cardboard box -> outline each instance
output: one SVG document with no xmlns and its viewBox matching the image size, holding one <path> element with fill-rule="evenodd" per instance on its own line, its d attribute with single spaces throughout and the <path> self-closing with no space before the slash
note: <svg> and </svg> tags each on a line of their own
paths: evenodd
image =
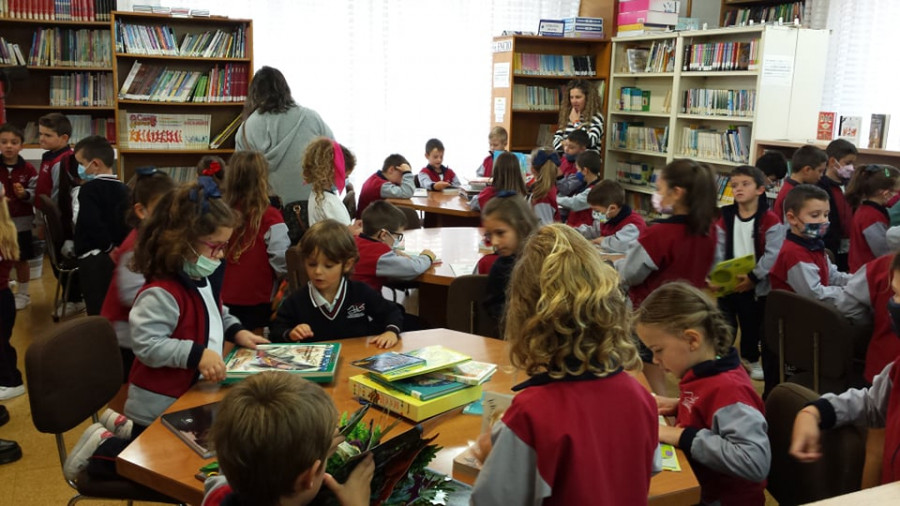
<svg viewBox="0 0 900 506">
<path fill-rule="evenodd" d="M 679 0 L 620 0 L 618 13 L 650 10 L 671 13 L 677 13 L 680 11 L 681 3 Z"/>
<path fill-rule="evenodd" d="M 618 26 L 640 23 L 662 25 L 668 25 L 675 26 L 678 22 L 678 13 L 670 13 L 648 10 L 643 11 L 625 12 L 620 12 L 617 17 L 617 22 Z"/>
<path fill-rule="evenodd" d="M 562 20 L 540 19 L 539 26 L 538 35 L 543 36 L 562 37 L 564 33 L 564 21 Z"/>
</svg>

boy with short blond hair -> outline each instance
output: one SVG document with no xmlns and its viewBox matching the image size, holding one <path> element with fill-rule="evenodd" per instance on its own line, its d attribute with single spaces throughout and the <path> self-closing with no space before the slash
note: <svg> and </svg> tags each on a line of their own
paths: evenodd
<svg viewBox="0 0 900 506">
<path fill-rule="evenodd" d="M 644 219 L 625 203 L 626 198 L 624 189 L 618 182 L 610 180 L 601 180 L 590 190 L 587 196 L 587 201 L 593 212 L 593 225 L 580 225 L 578 231 L 587 238 L 600 245 L 604 252 L 620 254 L 625 254 L 630 246 L 634 243 L 646 227 Z"/>
<path fill-rule="evenodd" d="M 240 383 L 228 392 L 221 403 L 212 427 L 211 436 L 222 475 L 209 478 L 205 483 L 206 494 L 201 505 L 252 504 L 271 506 L 282 504 L 306 505 L 316 497 L 323 482 L 333 491 L 341 505 L 369 505 L 370 485 L 375 466 L 370 455 L 353 470 L 345 484 L 340 484 L 325 472 L 327 461 L 341 440 L 337 433 L 338 413 L 331 398 L 321 387 L 295 375 L 276 372 L 268 372 L 255 375 Z"/>
<path fill-rule="evenodd" d="M 388 198 L 408 199 L 412 197 L 415 191 L 415 179 L 409 163 L 406 158 L 399 154 L 390 154 L 384 161 L 382 169 L 371 176 L 365 181 L 360 191 L 357 207 L 357 213 L 356 218 L 360 218 L 368 205 L 375 201 Z"/>
<path fill-rule="evenodd" d="M 492 177 L 494 154 L 495 151 L 506 151 L 508 140 L 508 133 L 504 127 L 500 126 L 494 126 L 489 133 L 489 153 L 477 170 L 476 176 L 488 178 Z"/>
<path fill-rule="evenodd" d="M 799 184 L 807 184 L 814 185 L 818 183 L 824 174 L 828 157 L 824 150 L 813 145 L 804 145 L 796 150 L 791 159 L 791 175 L 785 179 L 773 205 L 773 211 L 779 219 L 784 223 L 785 210 L 784 201 L 789 192 Z"/>
<path fill-rule="evenodd" d="M 449 187 L 460 187 L 460 182 L 453 170 L 447 167 L 442 164 L 445 149 L 443 144 L 439 139 L 433 138 L 427 141 L 425 149 L 425 154 L 428 164 L 419 172 L 418 177 L 419 186 L 428 190 L 441 191 Z"/>
<path fill-rule="evenodd" d="M 32 230 L 34 218 L 34 202 L 37 170 L 20 155 L 23 145 L 24 136 L 22 131 L 14 125 L 8 123 L 0 126 L 0 150 L 6 170 L 0 170 L 0 182 L 4 187 L 10 213 L 16 228 L 20 254 L 19 260 L 15 263 L 18 285 L 15 301 L 16 310 L 21 310 L 30 304 L 29 286 L 30 276 L 30 267 L 27 261 L 34 257 Z"/>
</svg>

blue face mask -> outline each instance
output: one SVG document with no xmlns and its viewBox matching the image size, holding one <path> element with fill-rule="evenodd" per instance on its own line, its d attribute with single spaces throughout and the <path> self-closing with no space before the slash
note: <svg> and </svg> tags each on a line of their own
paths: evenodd
<svg viewBox="0 0 900 506">
<path fill-rule="evenodd" d="M 811 239 L 822 239 L 826 235 L 829 228 L 830 222 L 825 222 L 819 223 L 805 223 L 803 230 L 801 235 L 806 238 Z"/>
<path fill-rule="evenodd" d="M 577 155 L 564 154 L 565 158 L 565 159 L 570 162 L 573 163 L 576 161 Z"/>
<path fill-rule="evenodd" d="M 81 180 L 85 181 L 89 181 L 93 180 L 96 176 L 95 174 L 89 174 L 86 172 L 86 168 L 83 164 L 78 164 L 77 169 L 78 176 Z"/>
<path fill-rule="evenodd" d="M 585 177 L 583 173 L 581 172 L 577 172 L 575 175 L 575 177 L 578 181 L 583 182 L 585 179 Z"/>
<path fill-rule="evenodd" d="M 213 274 L 220 265 L 221 261 L 217 259 L 211 259 L 203 255 L 198 255 L 197 259 L 193 262 L 186 260 L 183 265 L 184 272 L 189 276 L 193 278 L 205 278 Z"/>
</svg>

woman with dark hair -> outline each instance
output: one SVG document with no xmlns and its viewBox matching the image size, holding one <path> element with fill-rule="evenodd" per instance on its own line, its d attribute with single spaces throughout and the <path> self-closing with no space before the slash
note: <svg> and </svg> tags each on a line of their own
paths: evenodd
<svg viewBox="0 0 900 506">
<path fill-rule="evenodd" d="M 264 154 L 269 164 L 269 184 L 276 189 L 283 202 L 307 201 L 311 187 L 302 181 L 302 159 L 307 146 L 315 137 L 333 138 L 333 133 L 316 111 L 298 105 L 292 98 L 290 89 L 283 74 L 275 68 L 264 66 L 256 72 L 251 82 L 243 114 L 244 122 L 236 134 L 236 150 L 256 150 Z"/>
<path fill-rule="evenodd" d="M 597 87 L 597 83 L 581 79 L 576 79 L 568 83 L 562 97 L 558 123 L 560 127 L 555 133 L 553 147 L 562 155 L 564 147 L 563 143 L 574 130 L 584 130 L 588 134 L 590 142 L 587 148 L 600 153 L 604 131 L 604 126 L 601 107 L 602 101 Z"/>
</svg>

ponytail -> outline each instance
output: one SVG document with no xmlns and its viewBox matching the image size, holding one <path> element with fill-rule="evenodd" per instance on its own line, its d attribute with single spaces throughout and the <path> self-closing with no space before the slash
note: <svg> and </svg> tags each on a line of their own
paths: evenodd
<svg viewBox="0 0 900 506">
<path fill-rule="evenodd" d="M 857 207 L 865 200 L 884 190 L 891 190 L 895 188 L 900 177 L 900 170 L 890 165 L 870 164 L 857 168 L 854 172 L 847 186 L 846 195 L 847 200 L 853 208 Z"/>
<path fill-rule="evenodd" d="M 679 187 L 685 190 L 682 204 L 689 208 L 686 218 L 688 230 L 691 235 L 708 235 L 712 225 L 718 217 L 717 196 L 712 170 L 708 165 L 688 159 L 678 159 L 667 165 L 662 172 L 662 176 L 670 187 Z"/>
</svg>

